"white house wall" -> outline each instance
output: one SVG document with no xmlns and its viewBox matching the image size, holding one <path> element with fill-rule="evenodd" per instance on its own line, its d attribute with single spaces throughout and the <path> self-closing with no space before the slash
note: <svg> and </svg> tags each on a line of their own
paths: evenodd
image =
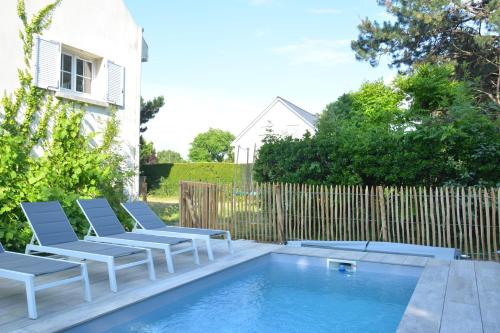
<svg viewBox="0 0 500 333">
<path fill-rule="evenodd" d="M 117 112 L 120 123 L 119 139 L 122 144 L 122 149 L 127 159 L 128 166 L 138 170 L 139 160 L 139 125 L 142 29 L 134 21 L 122 0 L 87 0 L 83 1 L 63 0 L 59 7 L 55 10 L 50 28 L 42 34 L 42 38 L 49 40 L 53 40 L 100 57 L 105 61 L 110 60 L 125 68 L 125 85 L 124 108 L 119 107 Z M 3 0 L 0 15 L 0 92 L 10 93 L 18 87 L 17 68 L 23 65 L 22 43 L 17 35 L 22 26 L 16 12 L 17 0 Z M 103 125 L 109 116 L 109 109 L 103 104 L 88 107 L 85 119 L 87 130 L 102 131 Z M 106 85 L 105 76 L 98 74 L 98 80 L 92 81 L 92 91 L 99 91 L 99 96 L 91 96 L 104 102 L 107 97 L 104 93 Z M 29 16 L 53 1 L 43 0 L 26 0 L 26 9 Z M 136 195 L 138 191 L 138 176 L 129 190 L 131 195 Z M 99 64 L 99 71 L 105 70 L 103 64 Z"/>
<path fill-rule="evenodd" d="M 247 152 L 249 157 L 248 162 L 253 164 L 254 150 L 258 150 L 262 145 L 262 141 L 270 129 L 275 134 L 286 136 L 291 136 L 294 138 L 300 138 L 308 131 L 313 134 L 315 129 L 308 125 L 287 107 L 277 100 L 265 114 L 253 124 L 250 128 L 234 141 L 235 153 L 235 163 L 247 163 Z"/>
</svg>

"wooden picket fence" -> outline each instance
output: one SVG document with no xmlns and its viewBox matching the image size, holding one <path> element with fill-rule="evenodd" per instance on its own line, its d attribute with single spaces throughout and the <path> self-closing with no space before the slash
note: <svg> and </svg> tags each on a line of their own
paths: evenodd
<svg viewBox="0 0 500 333">
<path fill-rule="evenodd" d="M 323 186 L 317 185 L 256 183 L 242 188 L 229 184 L 214 184 L 195 182 L 180 182 L 180 222 L 182 226 L 231 230 L 234 239 L 250 239 L 258 241 L 283 243 L 290 240 L 367 240 L 396 242 L 457 248 L 474 259 L 499 260 L 500 189 L 494 188 L 432 187 L 401 187 Z"/>
</svg>

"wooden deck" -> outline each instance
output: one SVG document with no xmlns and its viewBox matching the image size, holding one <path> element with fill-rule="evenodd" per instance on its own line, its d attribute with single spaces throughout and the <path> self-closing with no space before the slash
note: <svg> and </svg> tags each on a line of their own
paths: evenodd
<svg viewBox="0 0 500 333">
<path fill-rule="evenodd" d="M 27 316 L 24 288 L 22 284 L 0 279 L 0 332 L 53 332 L 67 327 L 194 280 L 270 252 L 275 252 L 311 256 L 327 257 L 423 267 L 423 272 L 398 329 L 398 333 L 419 332 L 500 332 L 500 264 L 491 262 L 469 261 L 445 261 L 411 256 L 309 248 L 295 248 L 240 240 L 234 242 L 235 254 L 229 255 L 223 242 L 216 242 L 214 248 L 216 262 L 208 262 L 204 247 L 200 246 L 201 267 L 193 264 L 192 257 L 188 254 L 181 254 L 174 258 L 176 274 L 167 274 L 165 259 L 161 252 L 154 250 L 157 281 L 149 281 L 145 267 L 136 267 L 118 272 L 118 293 L 112 293 L 109 289 L 106 266 L 95 262 L 88 265 L 93 299 L 91 303 L 84 303 L 81 285 L 79 283 L 39 292 L 37 296 L 39 319 L 30 321 Z M 39 282 L 49 281 L 51 277 L 42 277 Z M 67 276 L 67 273 L 58 273 L 57 277 Z"/>
<path fill-rule="evenodd" d="M 93 262 L 88 264 L 93 301 L 87 304 L 83 299 L 83 289 L 80 283 L 76 283 L 56 288 L 44 290 L 37 293 L 37 302 L 39 318 L 35 320 L 27 319 L 26 298 L 23 284 L 0 278 L 0 332 L 53 332 L 140 300 L 242 262 L 269 252 L 281 246 L 266 244 L 260 244 L 250 241 L 233 241 L 235 251 L 232 255 L 228 253 L 225 241 L 214 241 L 214 248 L 215 262 L 209 262 L 203 244 L 199 244 L 201 266 L 195 266 L 191 254 L 186 253 L 174 256 L 174 267 L 176 272 L 172 274 L 167 273 L 165 257 L 161 251 L 153 251 L 155 259 L 156 281 L 149 281 L 146 266 L 142 265 L 117 272 L 118 292 L 113 294 L 109 288 L 108 277 L 105 264 Z M 66 272 L 42 277 L 36 281 L 44 282 L 65 276 L 69 276 L 74 272 Z"/>
</svg>

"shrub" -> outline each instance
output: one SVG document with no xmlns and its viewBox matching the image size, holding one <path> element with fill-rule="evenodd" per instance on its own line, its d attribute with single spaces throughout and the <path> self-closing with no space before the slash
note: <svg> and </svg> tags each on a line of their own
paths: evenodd
<svg viewBox="0 0 500 333">
<path fill-rule="evenodd" d="M 318 184 L 409 185 L 437 186 L 448 185 L 475 186 L 498 186 L 500 171 L 500 133 L 498 129 L 498 113 L 491 115 L 489 106 L 474 99 L 470 82 L 457 81 L 452 74 L 454 66 L 444 65 L 424 64 L 414 68 L 411 74 L 399 76 L 392 85 L 386 85 L 381 81 L 363 84 L 358 91 L 343 95 L 335 102 L 327 106 L 320 118 L 316 135 L 312 137 L 306 134 L 301 140 L 288 137 L 268 137 L 259 151 L 254 170 L 256 180 L 268 182 L 284 182 Z"/>
<path fill-rule="evenodd" d="M 202 181 L 218 183 L 232 183 L 236 178 L 239 182 L 245 173 L 246 165 L 236 165 L 229 163 L 208 163 L 174 163 L 166 164 L 146 165 L 141 169 L 141 174 L 147 177 L 147 181 L 150 193 L 162 196 L 177 196 L 179 188 L 180 181 Z"/>
</svg>

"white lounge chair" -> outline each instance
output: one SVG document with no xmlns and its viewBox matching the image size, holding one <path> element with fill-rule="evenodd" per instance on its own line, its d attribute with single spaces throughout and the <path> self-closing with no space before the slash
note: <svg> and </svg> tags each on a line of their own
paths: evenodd
<svg viewBox="0 0 500 333">
<path fill-rule="evenodd" d="M 84 298 L 87 302 L 91 302 L 91 296 L 88 277 L 87 267 L 85 263 L 76 263 L 63 260 L 32 256 L 13 252 L 5 251 L 0 242 L 0 277 L 23 282 L 25 285 L 29 318 L 34 319 L 38 318 L 35 294 L 38 291 L 80 281 L 83 281 L 84 294 Z M 80 267 L 80 275 L 39 285 L 35 285 L 35 278 L 39 276 L 64 271 L 76 269 Z"/>
<path fill-rule="evenodd" d="M 145 264 L 148 266 L 149 279 L 155 280 L 155 276 L 154 267 L 151 250 L 144 248 L 130 247 L 111 245 L 79 240 L 64 212 L 59 202 L 55 201 L 45 202 L 21 203 L 22 209 L 33 231 L 33 236 L 30 244 L 26 245 L 26 254 L 37 252 L 54 254 L 69 257 L 102 262 L 107 264 L 110 288 L 113 292 L 117 292 L 116 271 L 123 269 Z M 147 258 L 140 260 L 131 262 L 117 266 L 114 259 L 132 255 L 144 252 Z"/>
<path fill-rule="evenodd" d="M 166 259 L 168 272 L 173 273 L 174 269 L 172 256 L 187 252 L 192 252 L 195 264 L 199 265 L 199 258 L 195 240 L 184 238 L 147 235 L 129 232 L 126 232 L 106 199 L 100 198 L 101 199 L 77 200 L 77 202 L 91 226 L 85 240 L 97 242 L 144 247 L 154 249 L 159 249 L 164 251 Z M 174 251 L 172 251 L 171 246 L 180 244 L 187 242 L 191 242 L 191 246 Z M 95 236 L 90 235 L 94 232 Z"/>
<path fill-rule="evenodd" d="M 135 222 L 134 232 L 152 235 L 158 235 L 174 237 L 184 237 L 198 240 L 202 240 L 206 242 L 207 252 L 209 260 L 213 261 L 214 259 L 211 243 L 211 238 L 215 236 L 223 236 L 226 240 L 229 252 L 233 253 L 232 241 L 230 232 L 226 230 L 221 230 L 167 226 L 152 210 L 145 202 L 136 201 L 134 202 L 122 203 L 123 208 L 131 215 Z"/>
</svg>

